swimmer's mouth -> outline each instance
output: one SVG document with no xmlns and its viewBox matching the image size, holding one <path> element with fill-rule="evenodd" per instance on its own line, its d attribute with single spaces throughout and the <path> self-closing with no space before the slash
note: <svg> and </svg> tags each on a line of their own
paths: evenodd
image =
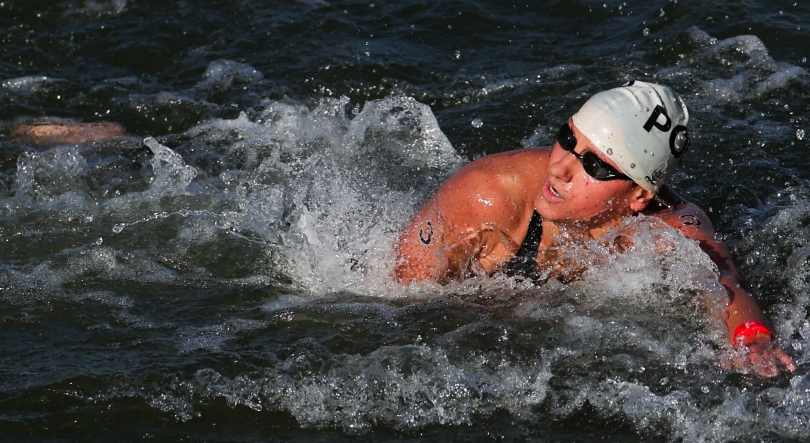
<svg viewBox="0 0 810 443">
<path fill-rule="evenodd" d="M 544 184 L 542 190 L 542 194 L 545 199 L 550 202 L 560 202 L 566 200 L 556 189 L 552 184 L 550 180 Z"/>
</svg>

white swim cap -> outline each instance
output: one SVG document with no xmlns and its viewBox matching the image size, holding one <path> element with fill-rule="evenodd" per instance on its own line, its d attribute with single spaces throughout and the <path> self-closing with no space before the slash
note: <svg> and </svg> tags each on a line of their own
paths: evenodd
<svg viewBox="0 0 810 443">
<path fill-rule="evenodd" d="M 591 97 L 573 117 L 573 123 L 599 150 L 613 161 L 622 172 L 644 188 L 654 193 L 676 170 L 689 146 L 687 127 L 689 116 L 687 108 L 679 96 L 667 87 L 635 80 L 621 87 L 598 93 Z"/>
</svg>

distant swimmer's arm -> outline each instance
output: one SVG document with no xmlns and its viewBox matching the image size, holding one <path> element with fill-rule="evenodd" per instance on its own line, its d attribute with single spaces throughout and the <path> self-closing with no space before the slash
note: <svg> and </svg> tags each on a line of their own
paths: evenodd
<svg viewBox="0 0 810 443">
<path fill-rule="evenodd" d="M 22 122 L 16 125 L 12 132 L 14 138 L 37 145 L 72 144 L 78 144 L 123 138 L 126 134 L 126 130 L 121 124 L 109 122 L 100 122 L 88 123 L 69 120 L 52 118 L 43 120 Z"/>
<path fill-rule="evenodd" d="M 516 205 L 512 201 L 512 197 L 500 187 L 491 183 L 493 176 L 473 166 L 463 169 L 447 181 L 432 199 L 427 202 L 403 231 L 396 245 L 397 261 L 393 276 L 402 283 L 427 280 L 442 283 L 475 275 L 489 274 L 497 271 L 519 246 L 504 231 L 510 231 L 515 218 L 514 214 Z"/>
<path fill-rule="evenodd" d="M 726 245 L 716 240 L 714 228 L 705 213 L 694 204 L 681 200 L 671 210 L 659 215 L 665 222 L 678 229 L 687 237 L 699 242 L 701 247 L 718 267 L 719 273 L 719 281 L 727 291 L 729 299 L 725 321 L 732 344 L 739 347 L 746 346 L 750 352 L 729 364 L 735 369 L 746 372 L 752 370 L 763 376 L 774 376 L 779 373 L 778 364 L 783 364 L 790 372 L 796 368 L 791 358 L 774 343 L 768 320 L 749 291 L 743 287 L 741 277 L 731 258 L 731 254 Z"/>
</svg>

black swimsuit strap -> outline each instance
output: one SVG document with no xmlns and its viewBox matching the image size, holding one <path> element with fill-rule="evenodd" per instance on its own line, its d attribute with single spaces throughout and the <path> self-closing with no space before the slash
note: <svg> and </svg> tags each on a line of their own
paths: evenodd
<svg viewBox="0 0 810 443">
<path fill-rule="evenodd" d="M 542 235 L 542 218 L 535 210 L 531 218 L 526 236 L 515 256 L 508 263 L 506 269 L 506 274 L 511 276 L 518 275 L 525 276 L 530 278 L 536 276 L 538 267 L 536 259 Z"/>
</svg>

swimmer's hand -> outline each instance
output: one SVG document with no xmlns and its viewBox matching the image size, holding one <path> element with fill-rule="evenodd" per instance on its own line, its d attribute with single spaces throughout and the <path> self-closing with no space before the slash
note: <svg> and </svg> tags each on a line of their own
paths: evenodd
<svg viewBox="0 0 810 443">
<path fill-rule="evenodd" d="M 772 377 L 777 376 L 780 372 L 780 366 L 784 366 L 787 370 L 791 372 L 795 371 L 796 366 L 792 358 L 787 354 L 772 340 L 766 338 L 766 340 L 754 342 L 748 345 L 740 344 L 735 347 L 735 352 L 728 357 L 723 363 L 724 367 L 744 373 L 748 373 L 753 372 L 760 376 L 767 377 Z"/>
</svg>

